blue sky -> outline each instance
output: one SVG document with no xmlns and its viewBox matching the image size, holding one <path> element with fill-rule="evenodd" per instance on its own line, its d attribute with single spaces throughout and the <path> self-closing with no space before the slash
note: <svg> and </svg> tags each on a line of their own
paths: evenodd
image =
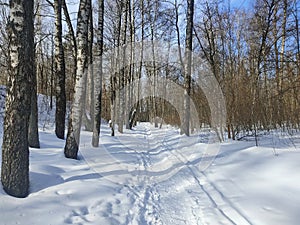
<svg viewBox="0 0 300 225">
<path fill-rule="evenodd" d="M 230 0 L 231 2 L 231 6 L 237 8 L 246 8 L 250 6 L 251 6 L 251 3 L 252 5 L 254 1 L 252 0 Z M 78 9 L 78 1 L 72 0 L 66 0 L 67 3 L 69 8 L 70 13 L 77 13 Z"/>
<path fill-rule="evenodd" d="M 250 3 L 254 1 L 252 0 L 253 1 L 250 0 L 231 0 L 231 4 L 233 7 L 240 8 L 246 8 L 250 6 L 252 4 Z"/>
</svg>

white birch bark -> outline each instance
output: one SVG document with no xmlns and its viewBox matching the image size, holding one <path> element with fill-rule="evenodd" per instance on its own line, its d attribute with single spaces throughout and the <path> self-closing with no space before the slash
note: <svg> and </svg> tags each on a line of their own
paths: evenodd
<svg viewBox="0 0 300 225">
<path fill-rule="evenodd" d="M 31 100 L 32 76 L 34 72 L 34 52 L 33 7 L 33 0 L 10 0 L 10 15 L 8 24 L 10 41 L 9 52 L 9 74 L 7 88 L 6 109 L 4 123 L 4 129 L 2 149 L 2 159 L 1 180 L 3 188 L 7 194 L 17 197 L 26 197 L 29 192 L 29 151 L 28 136 L 29 118 L 31 110 Z"/>
<path fill-rule="evenodd" d="M 78 15 L 77 26 L 77 70 L 76 77 L 75 90 L 69 122 L 67 138 L 65 147 L 64 152 L 66 157 L 69 158 L 77 159 L 80 141 L 80 133 L 82 121 L 82 116 L 85 105 L 86 88 L 87 74 L 87 68 L 88 64 L 87 60 L 88 38 L 88 22 L 91 4 L 91 0 L 81 0 L 80 2 Z"/>
<path fill-rule="evenodd" d="M 185 74 L 185 82 L 184 111 L 184 115 L 182 128 L 182 132 L 188 136 L 190 135 L 190 101 L 191 81 L 191 66 L 192 54 L 193 28 L 194 3 L 194 0 L 187 0 L 188 5 L 187 14 L 187 18 L 186 39 L 185 60 L 184 76 Z"/>
</svg>

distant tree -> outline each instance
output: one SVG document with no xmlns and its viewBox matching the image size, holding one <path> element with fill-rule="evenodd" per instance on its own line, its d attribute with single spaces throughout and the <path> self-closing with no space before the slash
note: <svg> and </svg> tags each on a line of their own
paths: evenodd
<svg viewBox="0 0 300 225">
<path fill-rule="evenodd" d="M 32 90 L 31 99 L 31 111 L 29 123 L 29 132 L 28 136 L 29 146 L 35 148 L 40 148 L 39 136 L 38 127 L 38 110 L 37 91 L 37 76 L 35 62 L 34 63 L 34 70 L 32 76 L 32 85 L 31 92 Z"/>
<path fill-rule="evenodd" d="M 31 105 L 31 111 L 29 123 L 29 132 L 28 136 L 29 146 L 35 148 L 40 148 L 39 138 L 38 125 L 38 110 L 37 91 L 37 75 L 36 56 L 36 48 L 37 44 L 35 41 L 34 48 L 34 73 L 32 77 L 32 86 Z M 40 1 L 36 1 L 35 4 L 36 4 L 35 8 L 37 8 L 37 11 L 40 11 Z M 37 20 L 37 24 L 41 23 L 40 22 L 40 16 L 38 15 L 35 19 Z M 35 28 L 39 27 L 35 26 Z M 37 33 L 36 29 L 35 32 L 36 33 Z"/>
<path fill-rule="evenodd" d="M 8 15 L 9 13 L 8 8 L 6 5 L 2 5 L 1 7 L 0 5 L 0 80 L 1 84 L 6 84 L 7 78 L 7 77 L 4 71 L 7 71 L 8 61 L 8 42 L 9 44 L 8 36 L 6 28 L 6 24 L 8 23 Z"/>
<path fill-rule="evenodd" d="M 7 88 L 6 109 L 4 124 L 4 129 L 2 149 L 2 162 L 1 179 L 4 191 L 10 195 L 17 197 L 26 197 L 29 192 L 29 151 L 28 136 L 29 118 L 31 110 L 32 79 L 34 72 L 34 36 L 33 13 L 34 0 L 11 0 L 9 5 L 10 7 L 10 14 L 8 26 L 10 42 L 9 49 L 9 72 Z"/>
<path fill-rule="evenodd" d="M 96 76 L 94 72 L 94 68 L 93 64 L 94 60 L 94 37 L 95 39 L 94 30 L 93 8 L 92 7 L 90 8 L 88 30 L 89 28 L 88 35 L 89 35 L 88 42 L 88 61 L 89 67 L 88 65 L 87 86 L 87 90 L 85 111 L 83 114 L 83 122 L 85 125 L 85 130 L 89 131 L 93 131 L 94 123 L 93 117 L 94 115 L 95 95 L 95 83 Z"/>
<path fill-rule="evenodd" d="M 125 55 L 126 50 L 127 46 L 126 44 L 127 42 L 127 38 L 128 16 L 128 0 L 124 0 L 126 1 L 121 1 L 121 12 L 120 17 L 121 15 L 120 31 L 119 46 L 122 46 L 122 49 L 118 58 L 117 59 L 121 61 L 118 65 L 119 66 L 118 71 L 118 77 L 117 75 L 118 80 L 117 84 L 118 84 L 117 94 L 119 95 L 117 96 L 118 102 L 118 131 L 123 134 L 123 130 L 125 118 L 125 93 L 124 89 L 125 83 L 126 67 L 127 55 Z"/>
</svg>

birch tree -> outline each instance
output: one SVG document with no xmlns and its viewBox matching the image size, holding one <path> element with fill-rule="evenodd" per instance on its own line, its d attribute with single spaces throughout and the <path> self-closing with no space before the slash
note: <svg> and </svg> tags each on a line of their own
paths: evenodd
<svg viewBox="0 0 300 225">
<path fill-rule="evenodd" d="M 184 71 L 185 81 L 184 86 L 185 90 L 184 103 L 184 116 L 183 120 L 182 131 L 185 135 L 189 136 L 190 134 L 190 104 L 191 82 L 191 66 L 192 54 L 193 30 L 193 26 L 194 4 L 194 0 L 187 0 L 188 9 L 187 10 L 187 20 L 186 35 L 186 39 L 185 60 L 185 66 Z"/>
<path fill-rule="evenodd" d="M 10 41 L 9 52 L 9 71 L 6 104 L 6 110 L 4 122 L 4 129 L 2 149 L 2 160 L 1 179 L 4 191 L 10 195 L 17 197 L 26 197 L 29 192 L 29 153 L 28 134 L 29 118 L 31 109 L 32 77 L 34 73 L 34 36 L 33 13 L 33 0 L 11 0 L 9 5 L 10 7 L 10 16 L 8 25 Z"/>
<path fill-rule="evenodd" d="M 75 90 L 71 113 L 69 120 L 67 137 L 65 146 L 64 151 L 65 157 L 75 159 L 77 159 L 78 149 L 79 151 L 80 133 L 82 118 L 83 110 L 85 106 L 86 85 L 87 77 L 87 69 L 88 63 L 87 59 L 88 49 L 88 23 L 91 4 L 91 0 L 80 0 L 79 7 L 77 23 L 77 68 L 76 77 Z"/>
<path fill-rule="evenodd" d="M 103 43 L 103 39 L 104 17 L 104 0 L 98 0 L 98 23 L 97 38 L 97 42 L 98 58 L 96 66 L 97 66 L 95 75 L 94 90 L 94 95 L 95 103 L 93 107 L 94 107 L 94 111 L 93 126 L 93 133 L 92 144 L 95 148 L 99 146 L 100 125 L 101 125 L 101 109 L 102 87 L 102 65 Z"/>
<path fill-rule="evenodd" d="M 117 89 L 118 97 L 118 131 L 123 134 L 124 121 L 125 113 L 125 100 L 126 102 L 125 95 L 126 91 L 123 90 L 127 87 L 125 87 L 125 79 L 127 63 L 126 48 L 127 48 L 126 43 L 127 45 L 127 36 L 128 16 L 128 0 L 121 2 L 121 12 L 122 10 L 121 19 L 121 27 L 120 42 L 122 47 L 121 49 L 121 53 L 120 57 L 121 61 L 119 64 L 118 77 L 118 91 Z"/>
<path fill-rule="evenodd" d="M 94 89 L 95 100 L 94 109 L 94 115 L 93 130 L 92 144 L 95 148 L 99 146 L 100 124 L 101 126 L 101 110 L 102 104 L 101 100 L 102 96 L 102 72 L 103 74 L 102 65 L 103 43 L 103 39 L 104 17 L 104 0 L 98 0 L 98 22 L 97 41 L 98 55 L 97 72 L 95 76 Z"/>
</svg>

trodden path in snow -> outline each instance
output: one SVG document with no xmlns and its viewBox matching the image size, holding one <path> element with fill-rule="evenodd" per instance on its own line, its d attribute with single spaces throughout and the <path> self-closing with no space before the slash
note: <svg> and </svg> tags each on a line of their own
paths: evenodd
<svg viewBox="0 0 300 225">
<path fill-rule="evenodd" d="M 203 152 L 208 145 L 199 143 L 199 136 L 187 137 L 181 136 L 175 128 L 155 128 L 148 123 L 141 123 L 132 131 L 127 131 L 117 137 L 102 136 L 102 144 L 99 152 L 85 147 L 84 140 L 81 152 L 84 159 L 92 169 L 111 184 L 116 193 L 111 197 L 104 200 L 93 208 L 95 214 L 107 216 L 106 223 L 111 224 L 137 224 L 141 225 L 152 224 L 221 224 L 252 225 L 250 219 L 228 198 L 224 195 L 199 166 L 203 159 Z"/>
</svg>

